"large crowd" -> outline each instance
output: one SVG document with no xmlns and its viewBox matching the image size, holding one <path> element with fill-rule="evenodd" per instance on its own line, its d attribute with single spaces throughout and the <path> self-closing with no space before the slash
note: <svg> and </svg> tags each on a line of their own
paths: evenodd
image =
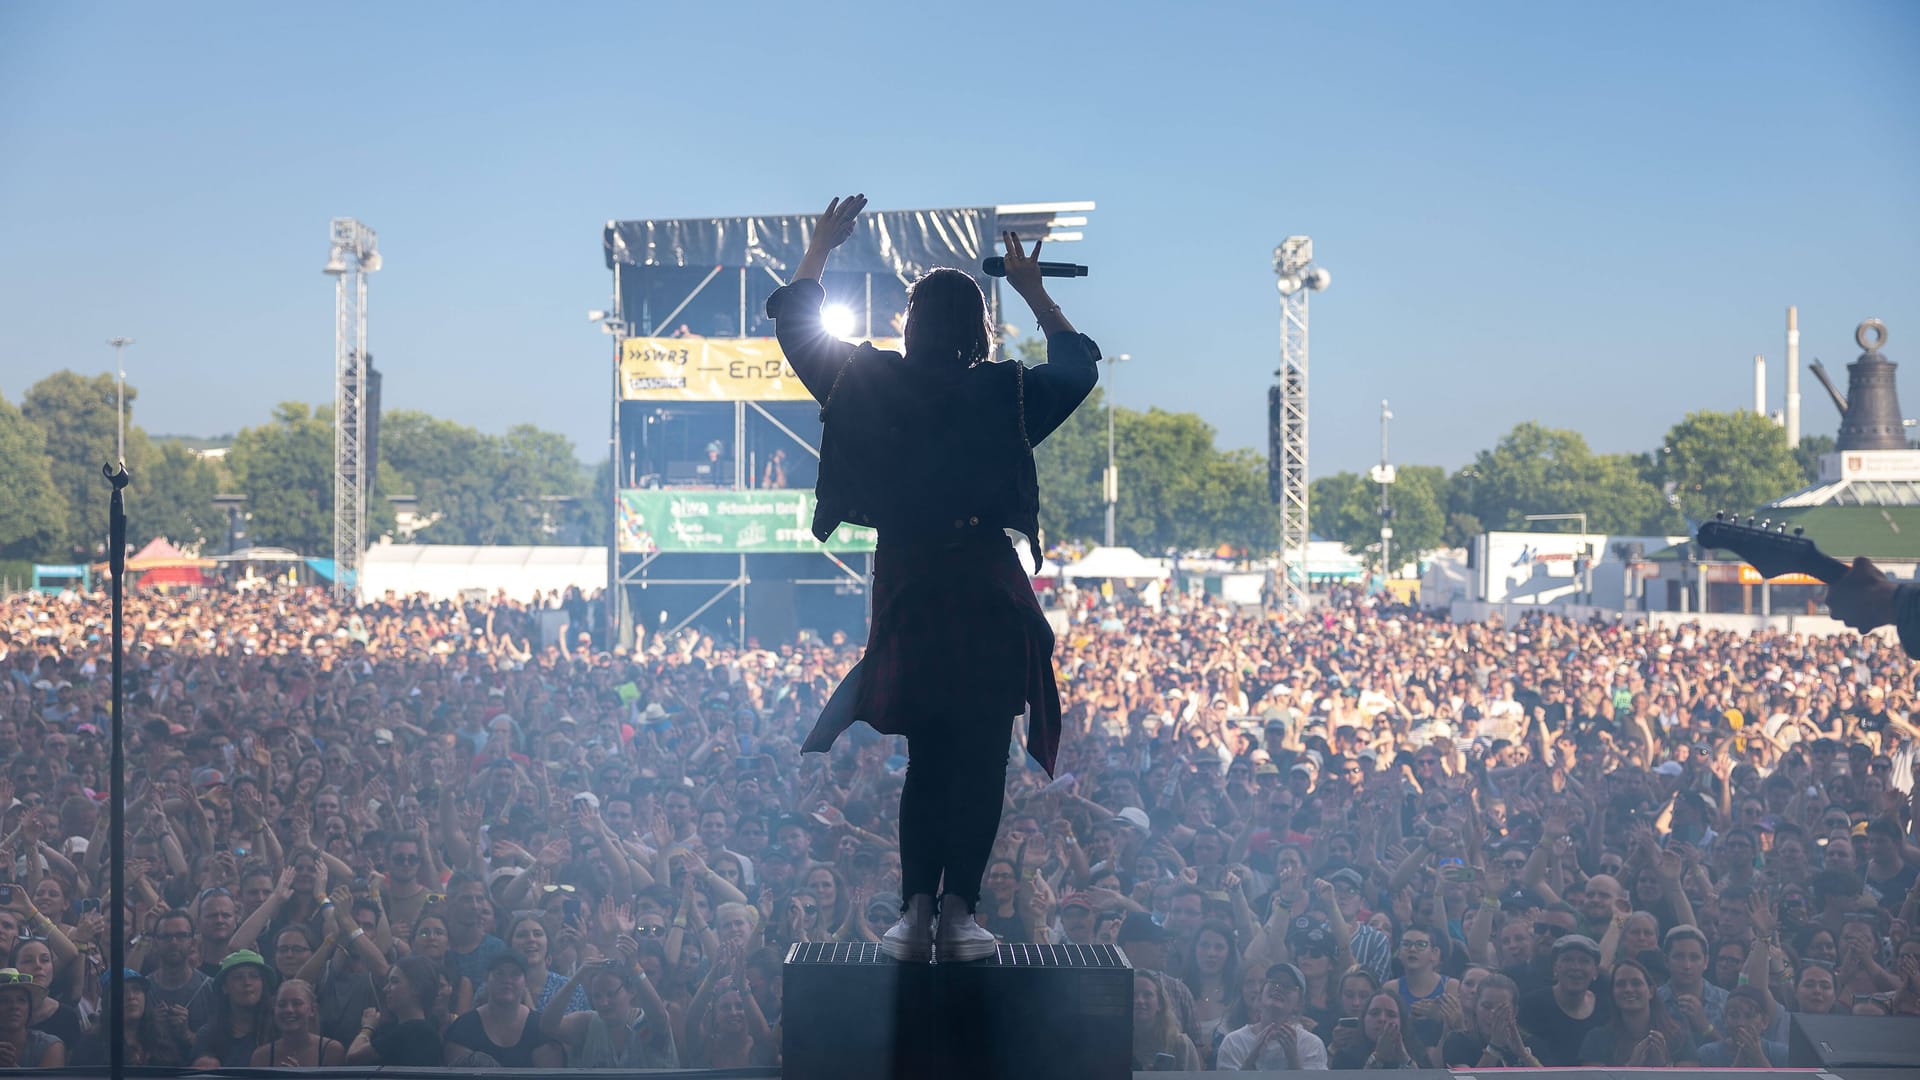
<svg viewBox="0 0 1920 1080">
<path fill-rule="evenodd" d="M 1119 943 L 1134 967 L 1134 1067 L 1147 1070 L 1549 1065 L 1784 1066 L 1791 1013 L 1920 1016 L 1914 707 L 1920 671 L 1889 637 L 1818 638 L 1574 622 L 1545 611 L 1516 623 L 1466 624 L 1344 592 L 1300 619 L 1174 594 L 1152 608 L 1071 592 L 1055 655 L 1067 717 L 1056 780 L 1014 749 L 999 842 L 976 918 L 1008 942 Z M 440 603 L 390 596 L 349 610 L 316 591 L 127 598 L 128 787 L 126 1032 L 131 1063 L 212 1066 L 694 1067 L 778 1064 L 784 948 L 797 941 L 877 941 L 901 911 L 897 820 L 905 742 L 858 727 L 829 755 L 800 755 L 797 745 L 860 649 L 840 635 L 742 647 L 691 631 L 611 649 L 587 626 L 590 597 Z M 103 597 L 24 594 L 0 602 L 0 1068 L 99 1063 L 106 1057 L 106 799 L 110 650 Z M 535 640 L 536 607 L 577 618 L 553 645 Z"/>
</svg>

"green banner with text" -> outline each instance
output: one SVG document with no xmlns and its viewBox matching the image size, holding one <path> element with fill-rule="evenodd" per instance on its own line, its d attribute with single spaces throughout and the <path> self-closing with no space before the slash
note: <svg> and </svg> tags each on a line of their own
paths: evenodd
<svg viewBox="0 0 1920 1080">
<path fill-rule="evenodd" d="M 843 523 L 823 545 L 810 532 L 817 499 L 811 491 L 687 491 L 681 490 L 621 490 L 619 542 L 622 553 L 684 552 L 739 553 L 873 552 L 877 535 L 874 529 Z"/>
</svg>

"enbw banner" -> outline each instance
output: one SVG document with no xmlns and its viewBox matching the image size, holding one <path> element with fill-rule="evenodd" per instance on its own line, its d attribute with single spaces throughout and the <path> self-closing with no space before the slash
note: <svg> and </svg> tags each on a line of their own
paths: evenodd
<svg viewBox="0 0 1920 1080">
<path fill-rule="evenodd" d="M 873 552 L 878 534 L 874 529 L 842 523 L 824 545 L 812 537 L 811 528 L 816 500 L 811 491 L 684 491 L 648 489 L 620 491 L 619 549 L 626 553 L 680 552 L 745 553 Z"/>
<path fill-rule="evenodd" d="M 787 362 L 775 338 L 678 338 L 636 337 L 623 339 L 620 378 L 622 400 L 645 401 L 806 401 L 811 397 Z M 876 348 L 897 350 L 902 346 L 898 339 L 874 339 Z"/>
</svg>

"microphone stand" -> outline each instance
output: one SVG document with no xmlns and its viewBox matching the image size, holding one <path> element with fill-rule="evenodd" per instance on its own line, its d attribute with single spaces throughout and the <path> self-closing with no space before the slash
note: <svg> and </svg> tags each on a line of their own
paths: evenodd
<svg viewBox="0 0 1920 1080">
<path fill-rule="evenodd" d="M 108 554 L 110 573 L 112 664 L 112 708 L 110 730 L 109 806 L 110 810 L 109 961 L 108 1005 L 109 1073 L 111 1080 L 124 1080 L 126 1059 L 124 996 L 126 961 L 125 834 L 124 685 L 123 678 L 124 644 L 123 604 L 126 554 L 126 518 L 123 493 L 131 479 L 123 461 L 117 466 L 103 464 L 102 473 L 111 486 Z"/>
</svg>

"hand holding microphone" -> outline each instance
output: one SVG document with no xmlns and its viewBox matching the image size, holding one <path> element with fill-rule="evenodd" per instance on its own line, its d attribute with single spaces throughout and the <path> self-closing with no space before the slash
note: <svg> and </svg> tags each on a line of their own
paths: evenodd
<svg viewBox="0 0 1920 1080">
<path fill-rule="evenodd" d="M 1046 292 L 1042 279 L 1047 273 L 1047 267 L 1068 264 L 1043 264 L 1037 259 L 1044 240 L 1036 241 L 1031 256 L 1026 252 L 1017 234 L 1007 231 L 1003 236 L 1007 254 L 1003 259 L 988 259 L 982 267 L 991 275 L 994 271 L 994 263 L 998 262 L 1008 282 L 1027 302 L 1032 309 L 1042 331 L 1050 336 L 1055 333 L 1073 331 L 1058 304 L 1054 303 Z M 1057 269 L 1054 276 L 1079 276 L 1061 274 Z M 1085 268 L 1076 268 L 1083 274 Z"/>
</svg>

